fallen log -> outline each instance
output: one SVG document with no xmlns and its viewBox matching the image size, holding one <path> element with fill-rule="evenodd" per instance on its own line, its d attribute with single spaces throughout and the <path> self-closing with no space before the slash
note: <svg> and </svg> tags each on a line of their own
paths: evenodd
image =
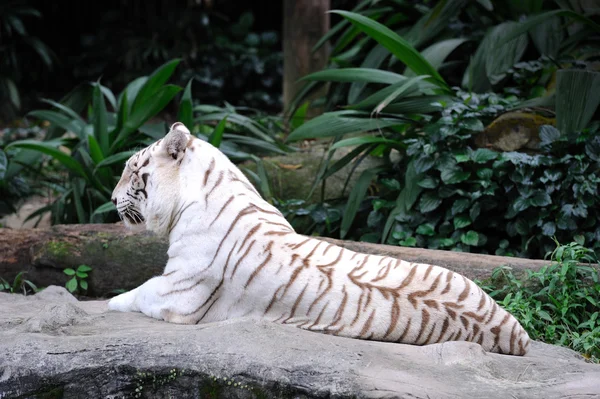
<svg viewBox="0 0 600 399">
<path fill-rule="evenodd" d="M 134 288 L 153 276 L 161 274 L 167 259 L 168 242 L 149 232 L 136 233 L 126 229 L 121 223 L 114 224 L 60 225 L 45 229 L 0 229 L 0 277 L 10 282 L 21 271 L 27 272 L 26 278 L 39 286 L 64 285 L 70 277 L 62 273 L 65 268 L 76 268 L 84 263 L 92 268 L 88 280 L 89 288 L 86 295 L 97 297 L 106 297 L 113 291 L 119 289 L 129 290 Z M 350 250 L 372 254 L 384 255 L 403 259 L 407 261 L 439 265 L 474 279 L 482 280 L 490 276 L 493 269 L 503 265 L 511 267 L 516 275 L 521 275 L 527 270 L 538 270 L 550 262 L 546 261 L 415 248 L 401 247 L 322 238 Z"/>
</svg>

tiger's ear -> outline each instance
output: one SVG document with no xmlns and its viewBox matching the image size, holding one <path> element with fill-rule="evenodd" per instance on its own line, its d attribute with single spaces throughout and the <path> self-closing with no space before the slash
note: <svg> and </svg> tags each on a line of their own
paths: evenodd
<svg viewBox="0 0 600 399">
<path fill-rule="evenodd" d="M 169 132 L 163 140 L 163 147 L 171 158 L 175 160 L 179 158 L 186 150 L 187 145 L 189 141 L 193 139 L 189 131 L 182 122 L 175 122 L 171 127 Z"/>
</svg>

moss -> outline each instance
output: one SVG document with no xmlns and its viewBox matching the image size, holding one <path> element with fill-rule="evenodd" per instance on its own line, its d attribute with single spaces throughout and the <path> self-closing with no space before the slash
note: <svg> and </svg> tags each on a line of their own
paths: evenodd
<svg viewBox="0 0 600 399">
<path fill-rule="evenodd" d="M 59 258 L 65 257 L 71 254 L 75 248 L 71 243 L 55 241 L 51 241 L 46 244 L 46 249 L 49 254 L 54 257 Z"/>
<path fill-rule="evenodd" d="M 37 399 L 62 399 L 64 396 L 64 387 L 60 386 L 61 387 L 50 387 L 44 388 L 41 390 L 35 393 L 31 396 L 28 395 L 28 397 L 33 397 Z"/>
</svg>

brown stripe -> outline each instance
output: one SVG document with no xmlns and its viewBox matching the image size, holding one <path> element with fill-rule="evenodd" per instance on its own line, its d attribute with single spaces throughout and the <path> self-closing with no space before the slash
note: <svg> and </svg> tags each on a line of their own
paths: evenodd
<svg viewBox="0 0 600 399">
<path fill-rule="evenodd" d="M 517 323 L 515 322 L 511 331 L 510 340 L 509 353 L 513 355 L 514 351 L 516 336 L 515 332 L 516 332 Z"/>
<path fill-rule="evenodd" d="M 265 252 L 268 252 L 267 256 L 263 262 L 255 269 L 246 283 L 244 287 L 247 288 L 252 281 L 271 259 L 272 255 L 271 250 L 273 243 L 271 240 L 265 249 Z"/>
<path fill-rule="evenodd" d="M 281 285 L 275 292 L 272 297 L 271 300 L 268 305 L 263 314 L 263 316 L 267 314 L 278 298 L 277 299 L 277 295 L 282 288 L 284 288 L 284 285 Z"/>
<path fill-rule="evenodd" d="M 384 340 L 395 330 L 400 312 L 400 308 L 396 299 L 393 300 L 393 301 L 391 313 L 390 323 L 386 332 L 382 338 Z"/>
<path fill-rule="evenodd" d="M 398 338 L 397 342 L 401 343 L 405 343 L 404 340 L 405 337 L 409 331 L 411 326 L 412 318 L 410 318 L 403 332 L 399 338 Z"/>
<path fill-rule="evenodd" d="M 435 300 L 424 300 L 423 303 L 427 306 L 431 308 L 436 308 L 434 309 L 439 310 L 439 305 L 437 301 Z"/>
<path fill-rule="evenodd" d="M 429 265 L 427 269 L 423 278 L 423 280 L 427 280 L 427 279 L 429 276 L 433 268 L 433 265 Z"/>
<path fill-rule="evenodd" d="M 256 241 L 257 240 L 253 240 L 249 245 L 248 247 L 242 256 L 239 258 L 238 259 L 234 266 L 230 279 L 233 279 L 238 267 L 243 260 L 248 254 L 252 248 Z"/>
<path fill-rule="evenodd" d="M 457 300 L 457 302 L 461 302 L 465 300 L 469 294 L 471 290 L 470 284 L 468 280 L 464 277 L 463 276 L 463 280 L 465 283 L 465 287 L 464 289 L 459 296 Z"/>
<path fill-rule="evenodd" d="M 322 309 L 317 318 L 312 325 L 308 327 L 308 329 L 312 329 L 315 325 L 319 324 L 319 323 L 324 312 L 328 306 L 329 304 L 329 302 L 328 301 Z"/>
<path fill-rule="evenodd" d="M 435 342 L 442 342 L 445 335 L 447 331 L 447 329 L 449 325 L 449 318 L 447 317 L 445 317 L 444 321 L 441 328 L 440 334 L 438 338 Z"/>
<path fill-rule="evenodd" d="M 222 213 L 229 204 L 234 200 L 234 196 L 232 195 L 228 200 L 222 207 L 220 210 L 217 215 L 210 224 L 209 227 L 213 225 L 216 220 L 220 217 Z"/>
<path fill-rule="evenodd" d="M 441 272 L 436 278 L 431 286 L 428 290 L 417 291 L 412 293 L 408 295 L 408 299 L 416 310 L 417 307 L 417 299 L 414 298 L 417 298 L 424 297 L 432 293 L 436 290 L 440 280 L 441 276 Z"/>
<path fill-rule="evenodd" d="M 402 290 L 403 289 L 411 283 L 415 275 L 417 267 L 413 265 L 411 268 L 411 269 L 407 276 L 402 282 L 396 289 L 398 291 Z"/>
<path fill-rule="evenodd" d="M 414 341 L 416 344 L 421 338 L 421 336 L 425 330 L 425 329 L 429 323 L 430 317 L 429 313 L 426 309 L 422 309 L 421 314 L 421 325 L 418 333 Z"/>
<path fill-rule="evenodd" d="M 205 196 L 205 201 L 208 201 L 208 198 L 218 186 L 222 183 L 224 175 L 224 173 L 222 170 L 219 174 L 219 176 L 215 184 L 211 189 Z"/>
<path fill-rule="evenodd" d="M 375 311 L 377 310 L 373 309 L 370 316 L 369 317 L 363 326 L 363 327 L 360 333 L 359 332 L 359 337 L 363 337 L 369 330 L 371 326 L 375 313 Z"/>
<path fill-rule="evenodd" d="M 242 249 L 249 238 L 257 232 L 261 225 L 260 223 L 250 229 L 249 231 L 242 242 L 241 246 L 238 249 L 237 253 L 239 253 Z"/>
<path fill-rule="evenodd" d="M 429 334 L 426 339 L 422 344 L 423 345 L 428 345 L 432 337 L 434 332 L 435 332 L 437 325 L 437 323 L 434 323 Z"/>
<path fill-rule="evenodd" d="M 296 310 L 301 301 L 308 286 L 308 283 L 307 283 L 295 301 L 293 305 L 291 310 L 290 315 L 283 323 L 284 323 L 288 322 L 286 321 L 294 317 L 295 315 Z"/>
<path fill-rule="evenodd" d="M 486 302 L 486 295 L 482 293 L 481 298 L 477 308 L 477 311 L 480 311 L 482 309 Z"/>
<path fill-rule="evenodd" d="M 206 185 L 209 177 L 212 172 L 215 165 L 215 159 L 213 158 L 210 163 L 209 168 L 206 170 L 204 178 L 204 182 L 203 183 L 205 187 Z"/>
<path fill-rule="evenodd" d="M 450 291 L 454 274 L 454 272 L 450 271 L 449 271 L 446 276 L 446 286 L 442 292 L 441 291 L 441 295 L 443 295 Z"/>
</svg>

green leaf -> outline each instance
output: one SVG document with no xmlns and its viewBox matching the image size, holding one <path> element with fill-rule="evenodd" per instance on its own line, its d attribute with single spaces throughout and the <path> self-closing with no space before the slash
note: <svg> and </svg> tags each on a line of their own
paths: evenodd
<svg viewBox="0 0 600 399">
<path fill-rule="evenodd" d="M 48 121 L 54 125 L 61 128 L 65 130 L 75 132 L 79 137 L 81 133 L 85 126 L 85 123 L 81 120 L 72 118 L 60 112 L 53 111 L 47 110 L 37 110 L 35 111 L 30 111 L 27 115 L 38 119 L 44 121 Z"/>
<path fill-rule="evenodd" d="M 563 69 L 556 72 L 557 79 L 556 94 L 556 120 L 558 130 L 563 134 L 567 134 L 578 132 L 587 127 L 600 103 L 600 73 L 591 71 L 570 69 L 566 70 Z"/>
<path fill-rule="evenodd" d="M 327 170 L 322 174 L 321 180 L 324 180 L 338 171 L 351 162 L 355 159 L 364 151 L 370 152 L 376 145 L 364 144 L 359 146 L 351 151 L 343 157 L 332 164 L 326 164 Z"/>
<path fill-rule="evenodd" d="M 67 268 L 63 270 L 63 273 L 69 276 L 71 276 L 75 275 L 75 270 L 74 270 L 70 268 Z"/>
<path fill-rule="evenodd" d="M 411 247 L 415 247 L 417 242 L 415 237 L 409 237 L 404 240 L 400 241 L 399 240 L 399 245 L 402 246 Z"/>
<path fill-rule="evenodd" d="M 476 173 L 479 178 L 486 181 L 490 181 L 493 176 L 493 169 L 487 168 L 477 169 Z"/>
<path fill-rule="evenodd" d="M 428 75 L 432 77 L 428 80 L 442 89 L 449 90 L 446 83 L 433 66 L 429 64 L 421 54 L 407 41 L 385 26 L 369 18 L 356 13 L 345 11 L 335 10 L 330 12 L 340 15 L 385 47 L 401 61 L 405 64 L 418 75 Z"/>
<path fill-rule="evenodd" d="M 554 222 L 549 222 L 551 221 L 544 223 L 542 226 L 542 231 L 543 235 L 550 237 L 554 236 L 554 235 L 556 231 L 556 226 Z"/>
<path fill-rule="evenodd" d="M 422 51 L 421 54 L 425 60 L 429 62 L 431 66 L 437 70 L 441 67 L 446 58 L 457 48 L 462 44 L 468 40 L 461 38 L 457 38 L 455 39 L 449 39 L 440 41 L 433 44 Z M 416 75 L 411 69 L 407 68 L 404 72 L 405 77 L 411 77 Z"/>
<path fill-rule="evenodd" d="M 380 171 L 384 170 L 384 168 L 365 169 L 359 177 L 350 193 L 342 219 L 340 229 L 340 238 L 343 239 L 348 232 L 353 222 L 360 205 L 366 196 L 367 190 L 373 179 Z"/>
<path fill-rule="evenodd" d="M 68 281 L 67 282 L 65 285 L 66 289 L 70 292 L 72 293 L 76 291 L 78 284 L 76 277 L 74 277 Z"/>
<path fill-rule="evenodd" d="M 470 207 L 470 203 L 469 199 L 464 198 L 460 198 L 462 199 L 455 200 L 452 206 L 451 211 L 452 215 L 454 216 L 466 210 Z"/>
<path fill-rule="evenodd" d="M 92 105 L 93 113 L 93 118 L 94 136 L 96 139 L 104 156 L 109 154 L 109 141 L 107 121 L 107 115 L 106 106 L 104 100 L 104 96 L 100 88 L 100 83 L 95 83 L 93 91 L 93 101 Z"/>
<path fill-rule="evenodd" d="M 428 189 L 434 189 L 438 187 L 439 182 L 435 180 L 435 179 L 431 177 L 426 176 L 421 179 L 421 180 L 417 182 L 418 186 Z"/>
<path fill-rule="evenodd" d="M 113 211 L 116 211 L 116 208 L 112 201 L 109 201 L 95 209 L 92 215 L 92 218 L 96 215 Z"/>
<path fill-rule="evenodd" d="M 62 140 L 54 140 L 42 142 L 35 140 L 22 140 L 10 143 L 5 149 L 12 148 L 22 148 L 37 151 L 49 155 L 69 169 L 83 177 L 86 176 L 83 166 L 77 161 L 70 156 L 66 154 L 58 148 L 64 144 Z"/>
<path fill-rule="evenodd" d="M 82 279 L 87 278 L 88 276 L 88 274 L 83 272 L 77 271 L 76 273 L 76 277 Z"/>
<path fill-rule="evenodd" d="M 331 146 L 330 150 L 333 150 L 349 146 L 354 146 L 366 144 L 386 144 L 390 147 L 403 148 L 407 147 L 404 143 L 400 141 L 387 139 L 383 137 L 371 136 L 361 136 L 359 137 L 354 137 L 338 141 L 333 145 Z"/>
<path fill-rule="evenodd" d="M 309 107 L 310 103 L 309 101 L 305 101 L 294 113 L 290 119 L 290 126 L 291 130 L 294 130 L 298 128 L 305 122 L 306 118 L 307 111 Z"/>
<path fill-rule="evenodd" d="M 399 91 L 398 95 L 404 93 L 404 96 L 399 99 L 399 101 L 410 95 L 412 95 L 419 91 L 419 86 L 414 84 L 405 85 L 410 81 L 406 80 L 388 86 L 375 92 L 356 104 L 351 105 L 346 108 L 357 110 L 366 110 L 375 112 L 374 108 L 389 98 L 393 100 L 396 96 L 395 92 Z"/>
<path fill-rule="evenodd" d="M 530 33 L 533 43 L 540 54 L 545 55 L 553 59 L 557 57 L 564 39 L 564 30 L 562 26 L 562 23 L 559 17 L 552 17 L 540 23 L 531 29 Z"/>
<path fill-rule="evenodd" d="M 84 290 L 87 290 L 88 288 L 88 282 L 84 280 L 81 280 L 79 283 L 80 287 Z"/>
<path fill-rule="evenodd" d="M 496 152 L 488 149 L 483 148 L 479 148 L 471 153 L 471 159 L 475 162 L 481 164 L 488 162 L 492 160 L 494 160 L 500 155 Z"/>
<path fill-rule="evenodd" d="M 402 99 L 387 106 L 385 110 L 386 112 L 396 114 L 412 114 L 421 113 L 425 114 L 428 113 L 439 112 L 442 108 L 441 104 L 450 104 L 455 100 L 449 96 L 416 96 L 414 97 L 407 97 Z"/>
<path fill-rule="evenodd" d="M 546 311 L 542 310 L 537 310 L 537 316 L 538 316 L 542 319 L 554 324 L 555 322 Z"/>
<path fill-rule="evenodd" d="M 419 209 L 421 213 L 427 213 L 432 211 L 436 209 L 441 205 L 442 201 L 437 194 L 429 192 L 425 192 L 421 197 L 419 204 Z"/>
<path fill-rule="evenodd" d="M 180 103 L 179 108 L 177 120 L 182 123 L 191 131 L 193 126 L 193 110 L 192 95 L 191 91 L 193 79 L 190 79 L 184 90 Z"/>
<path fill-rule="evenodd" d="M 539 190 L 539 191 L 534 192 L 536 193 L 531 197 L 530 197 L 529 201 L 532 206 L 539 207 L 543 207 L 551 204 L 552 202 L 550 196 L 547 192 Z"/>
<path fill-rule="evenodd" d="M 417 234 L 419 234 L 429 236 L 433 236 L 435 233 L 435 228 L 434 224 L 430 223 L 426 223 L 418 226 L 417 231 L 416 229 Z"/>
<path fill-rule="evenodd" d="M 212 133 L 209 137 L 209 143 L 218 148 L 220 146 L 222 139 L 228 116 L 226 115 L 217 125 L 214 129 Z"/>
<path fill-rule="evenodd" d="M 232 111 L 228 110 L 225 112 L 218 112 L 200 116 L 196 118 L 197 123 L 209 120 L 221 120 L 226 117 L 228 122 L 244 128 L 257 137 L 269 143 L 273 143 L 276 141 L 271 137 L 270 133 L 259 124 L 250 118 L 236 113 L 232 113 Z"/>
<path fill-rule="evenodd" d="M 465 215 L 457 215 L 453 220 L 453 224 L 455 229 L 458 230 L 463 228 L 472 224 L 471 218 Z"/>
<path fill-rule="evenodd" d="M 150 102 L 153 97 L 159 95 L 159 92 L 164 88 L 166 83 L 170 78 L 181 60 L 179 59 L 175 59 L 165 63 L 154 71 L 145 82 L 135 97 L 129 97 L 133 102 L 131 112 L 133 114 L 140 112 L 140 108 L 145 108 L 147 107 L 146 103 Z M 178 88 L 177 92 L 182 89 L 176 86 Z"/>
<path fill-rule="evenodd" d="M 131 114 L 116 138 L 111 147 L 111 152 L 113 152 L 117 149 L 119 149 L 131 134 L 140 128 L 144 123 L 164 109 L 167 105 L 181 89 L 179 86 L 167 85 L 161 88 L 142 105 L 139 105 Z"/>
<path fill-rule="evenodd" d="M 429 75 L 421 75 L 409 79 L 404 82 L 397 87 L 382 100 L 375 108 L 373 112 L 377 114 L 381 113 L 389 104 L 396 100 L 408 96 L 408 91 L 420 81 L 426 79 Z M 393 84 L 390 88 L 394 86 Z"/>
<path fill-rule="evenodd" d="M 0 180 L 3 180 L 5 176 L 8 164 L 8 160 L 5 153 L 0 148 Z"/>
<path fill-rule="evenodd" d="M 138 151 L 132 150 L 128 150 L 130 151 L 124 151 L 107 157 L 100 162 L 96 165 L 96 170 L 102 167 L 104 167 L 112 165 L 118 163 L 123 163 Z"/>
<path fill-rule="evenodd" d="M 482 132 L 485 128 L 482 121 L 480 119 L 474 118 L 469 118 L 460 122 L 460 126 L 467 130 L 474 132 Z"/>
<path fill-rule="evenodd" d="M 466 171 L 456 168 L 448 168 L 450 169 L 445 169 L 441 171 L 441 177 L 442 181 L 446 184 L 454 184 L 459 183 L 466 180 L 471 176 L 471 172 Z"/>
<path fill-rule="evenodd" d="M 471 230 L 466 233 L 461 235 L 461 242 L 466 245 L 475 246 L 477 246 L 479 242 L 479 235 L 476 231 Z"/>
<path fill-rule="evenodd" d="M 553 126 L 549 125 L 542 125 L 539 129 L 539 137 L 542 145 L 547 145 L 552 143 L 556 141 L 560 138 L 560 131 Z"/>
<path fill-rule="evenodd" d="M 404 120 L 389 118 L 371 118 L 369 113 L 354 111 L 337 111 L 325 113 L 308 121 L 294 131 L 287 137 L 286 141 L 291 142 L 312 138 L 333 137 L 350 133 L 356 133 L 365 132 L 382 129 L 386 127 L 402 124 Z"/>
<path fill-rule="evenodd" d="M 321 81 L 346 82 L 382 83 L 383 84 L 393 84 L 408 80 L 405 76 L 392 72 L 373 68 L 341 68 L 337 69 L 328 69 L 320 71 L 305 76 L 300 80 Z"/>
<path fill-rule="evenodd" d="M 519 30 L 519 23 L 508 21 L 493 27 L 491 31 L 490 42 L 486 52 L 485 65 L 486 74 L 491 83 L 495 84 L 504 78 L 506 72 L 521 59 L 526 49 L 528 40 L 526 35 L 522 34 L 511 39 L 506 38 L 513 32 Z"/>
<path fill-rule="evenodd" d="M 84 264 L 81 265 L 77 267 L 77 271 L 82 272 L 88 272 L 92 270 L 92 268 Z"/>
</svg>

